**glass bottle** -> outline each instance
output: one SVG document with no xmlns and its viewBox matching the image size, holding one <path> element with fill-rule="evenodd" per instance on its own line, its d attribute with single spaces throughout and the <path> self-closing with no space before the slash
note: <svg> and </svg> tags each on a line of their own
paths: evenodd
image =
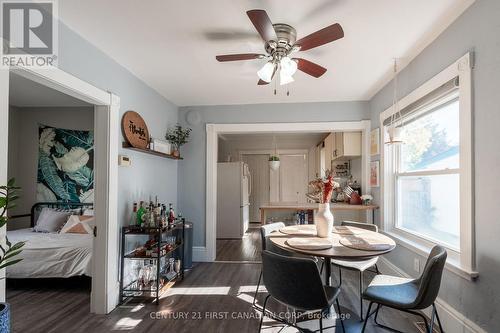
<svg viewBox="0 0 500 333">
<path fill-rule="evenodd" d="M 168 221 L 169 225 L 170 225 L 174 224 L 175 220 L 175 214 L 172 203 L 170 203 L 169 206 L 169 210 Z"/>
<path fill-rule="evenodd" d="M 142 225 L 144 221 L 143 215 L 144 217 L 144 213 L 145 214 L 144 201 L 140 201 L 140 205 L 137 211 L 137 216 L 136 221 L 137 225 Z"/>
<path fill-rule="evenodd" d="M 130 226 L 138 225 L 137 224 L 137 204 L 135 201 L 133 204 L 133 211 L 131 217 Z"/>
</svg>

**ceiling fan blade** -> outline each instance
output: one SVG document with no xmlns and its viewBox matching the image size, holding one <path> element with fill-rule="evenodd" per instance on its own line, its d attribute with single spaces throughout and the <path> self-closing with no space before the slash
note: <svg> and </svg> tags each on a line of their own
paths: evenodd
<svg viewBox="0 0 500 333">
<path fill-rule="evenodd" d="M 216 56 L 216 59 L 220 62 L 232 61 L 249 60 L 256 59 L 260 59 L 265 57 L 265 55 L 261 54 L 250 53 L 246 54 L 238 54 L 224 55 L 220 55 Z"/>
<path fill-rule="evenodd" d="M 342 28 L 340 24 L 336 23 L 313 33 L 297 41 L 296 41 L 295 45 L 300 46 L 300 51 L 305 51 L 334 41 L 344 37 L 344 33 Z"/>
<path fill-rule="evenodd" d="M 246 12 L 247 14 L 253 24 L 260 35 L 264 41 L 277 40 L 277 36 L 272 23 L 270 19 L 265 10 L 251 10 Z"/>
<path fill-rule="evenodd" d="M 317 78 L 323 75 L 327 70 L 327 69 L 317 64 L 302 58 L 293 58 L 293 60 L 297 61 L 297 69 L 302 71 L 312 76 Z"/>
<path fill-rule="evenodd" d="M 265 81 L 264 81 L 260 79 L 259 78 L 258 85 L 266 85 L 270 83 Z"/>
</svg>

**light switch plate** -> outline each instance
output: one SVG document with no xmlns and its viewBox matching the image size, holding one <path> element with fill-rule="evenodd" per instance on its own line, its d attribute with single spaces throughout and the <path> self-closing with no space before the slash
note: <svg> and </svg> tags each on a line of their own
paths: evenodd
<svg viewBox="0 0 500 333">
<path fill-rule="evenodd" d="M 131 160 L 129 156 L 121 155 L 119 155 L 119 161 L 118 165 L 121 166 L 130 166 L 131 164 Z"/>
</svg>

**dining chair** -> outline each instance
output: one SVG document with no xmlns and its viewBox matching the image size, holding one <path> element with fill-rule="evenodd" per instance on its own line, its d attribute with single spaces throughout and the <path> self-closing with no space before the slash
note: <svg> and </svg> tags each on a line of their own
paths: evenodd
<svg viewBox="0 0 500 333">
<path fill-rule="evenodd" d="M 436 318 L 441 332 L 444 333 L 436 308 L 435 303 L 440 287 L 443 270 L 446 262 L 447 254 L 446 250 L 440 246 L 435 246 L 431 251 L 421 276 L 416 279 L 412 279 L 383 275 L 377 275 L 363 293 L 363 298 L 370 301 L 368 309 L 362 330 L 364 332 L 369 318 L 375 313 L 374 321 L 376 325 L 395 332 L 401 332 L 377 322 L 377 318 L 380 308 L 384 306 L 422 317 L 429 333 L 433 333 L 434 322 Z M 422 313 L 417 311 L 427 308 L 432 305 L 432 311 L 430 324 Z M 378 305 L 374 312 L 370 313 L 373 304 Z"/>
<path fill-rule="evenodd" d="M 264 225 L 260 227 L 261 245 L 262 252 L 268 249 L 273 252 L 282 254 L 283 255 L 289 255 L 290 253 L 276 246 L 271 242 L 269 241 L 268 237 L 271 233 L 279 230 L 285 227 L 285 224 L 282 222 L 275 222 L 277 223 L 272 223 Z M 256 300 L 261 281 L 262 277 L 262 269 L 261 269 L 258 281 L 257 286 L 252 304 L 255 308 Z"/>
<path fill-rule="evenodd" d="M 268 300 L 271 297 L 280 303 L 297 311 L 301 311 L 305 314 L 315 311 L 320 311 L 319 322 L 320 330 L 318 331 L 323 332 L 323 313 L 329 310 L 331 306 L 335 303 L 338 309 L 338 316 L 342 318 L 340 305 L 338 299 L 340 289 L 336 287 L 324 286 L 315 261 L 310 258 L 302 258 L 285 256 L 265 250 L 262 254 L 263 274 L 263 280 L 269 293 L 264 302 L 262 310 L 262 314 L 259 326 L 259 332 L 261 330 Z M 301 331 L 304 330 L 296 325 L 296 319 L 293 323 L 278 316 L 270 315 L 271 318 L 285 324 L 296 328 Z M 344 324 L 341 318 L 341 325 L 344 333 L 345 331 Z"/>
<path fill-rule="evenodd" d="M 360 319 L 363 320 L 363 299 L 362 297 L 364 272 L 368 270 L 373 267 L 375 269 L 372 272 L 378 275 L 380 273 L 377 266 L 378 257 L 374 257 L 366 260 L 356 261 L 336 260 L 332 258 L 331 263 L 339 268 L 339 288 L 342 284 L 342 268 L 346 269 L 359 272 L 359 290 L 360 312 Z M 355 227 L 375 232 L 378 232 L 378 228 L 377 225 L 373 224 L 364 223 L 348 221 L 343 221 L 340 226 L 348 226 Z"/>
</svg>

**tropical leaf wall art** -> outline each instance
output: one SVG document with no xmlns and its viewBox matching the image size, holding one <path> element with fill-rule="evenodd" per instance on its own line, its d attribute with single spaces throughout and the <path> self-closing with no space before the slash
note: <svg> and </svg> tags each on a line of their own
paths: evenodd
<svg viewBox="0 0 500 333">
<path fill-rule="evenodd" d="M 94 140 L 93 131 L 86 131 L 61 129 L 39 124 L 39 151 L 37 185 L 37 201 L 42 202 L 64 201 L 65 202 L 85 202 L 92 203 L 94 196 L 94 169 L 93 162 Z"/>
</svg>

